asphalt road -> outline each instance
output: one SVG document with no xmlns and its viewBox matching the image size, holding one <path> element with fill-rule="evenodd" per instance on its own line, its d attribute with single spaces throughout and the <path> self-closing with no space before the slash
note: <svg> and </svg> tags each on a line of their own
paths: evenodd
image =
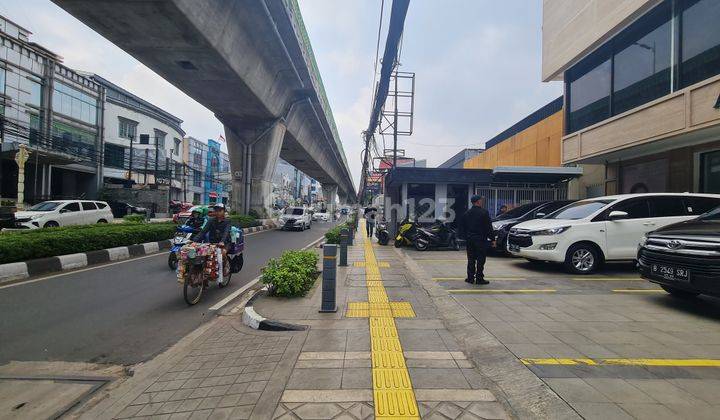
<svg viewBox="0 0 720 420">
<path fill-rule="evenodd" d="M 257 277 L 268 259 L 279 255 L 285 250 L 302 248 L 322 236 L 334 224 L 319 222 L 313 224 L 311 229 L 303 232 L 267 231 L 246 236 L 245 265 L 240 273 L 234 274 L 228 287 L 221 289 L 214 285 L 206 292 L 199 304 L 189 307 L 182 298 L 182 290 L 168 266 L 166 253 L 101 266 L 0 289 L 0 365 L 13 361 L 66 361 L 123 364 L 133 364 L 150 359 L 214 316 L 208 309 L 237 289 Z"/>
</svg>

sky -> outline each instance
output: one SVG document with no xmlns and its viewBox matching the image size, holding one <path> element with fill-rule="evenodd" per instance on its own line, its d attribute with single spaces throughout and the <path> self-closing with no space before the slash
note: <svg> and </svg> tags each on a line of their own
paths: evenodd
<svg viewBox="0 0 720 420">
<path fill-rule="evenodd" d="M 428 160 L 428 166 L 437 166 L 465 147 L 482 147 L 486 141 L 563 93 L 559 82 L 542 83 L 540 79 L 542 0 L 412 0 L 406 18 L 400 61 L 400 71 L 416 72 L 414 123 L 413 135 L 399 137 L 399 148 L 406 150 L 406 156 Z M 362 131 L 367 127 L 373 92 L 374 61 L 382 0 L 298 0 L 355 183 L 359 183 L 361 167 Z M 223 133 L 222 126 L 209 111 L 120 49 L 47 0 L 0 0 L 0 13 L 33 32 L 32 40 L 64 57 L 64 63 L 71 68 L 94 72 L 181 118 L 187 134 L 200 139 L 216 138 Z M 380 57 L 384 47 L 391 0 L 385 0 L 385 9 L 380 46 Z M 384 147 L 378 136 L 380 151 Z"/>
</svg>

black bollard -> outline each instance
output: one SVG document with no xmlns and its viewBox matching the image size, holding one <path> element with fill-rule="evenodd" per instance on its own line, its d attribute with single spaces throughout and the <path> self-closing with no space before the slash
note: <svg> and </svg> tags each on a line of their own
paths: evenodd
<svg viewBox="0 0 720 420">
<path fill-rule="evenodd" d="M 336 267 L 337 245 L 333 244 L 325 244 L 323 248 L 323 261 L 322 284 L 322 293 L 321 308 L 319 312 L 324 313 L 333 312 L 337 312 L 336 297 Z"/>
<path fill-rule="evenodd" d="M 353 246 L 354 244 L 354 229 L 352 225 L 349 225 L 348 228 L 348 244 L 349 246 Z"/>
<path fill-rule="evenodd" d="M 340 232 L 340 251 L 339 266 L 347 266 L 347 250 L 349 234 L 349 229 L 343 228 Z"/>
</svg>

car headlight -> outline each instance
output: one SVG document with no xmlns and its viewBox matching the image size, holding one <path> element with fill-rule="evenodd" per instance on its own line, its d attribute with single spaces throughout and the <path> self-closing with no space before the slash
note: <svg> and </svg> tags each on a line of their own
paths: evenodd
<svg viewBox="0 0 720 420">
<path fill-rule="evenodd" d="M 569 226 L 564 226 L 562 227 L 558 227 L 540 230 L 535 231 L 531 232 L 531 235 L 536 236 L 542 236 L 555 235 L 560 234 L 566 231 L 571 227 Z"/>
<path fill-rule="evenodd" d="M 646 242 L 647 244 L 647 239 L 648 239 L 646 234 L 642 236 L 639 242 L 639 246 L 645 246 Z"/>
<path fill-rule="evenodd" d="M 511 224 L 509 223 L 501 223 L 499 224 L 495 225 L 494 224 L 493 229 L 497 231 L 503 230 Z"/>
<path fill-rule="evenodd" d="M 30 216 L 30 220 L 36 220 L 44 216 L 41 214 L 37 214 L 39 215 L 34 215 Z"/>
</svg>

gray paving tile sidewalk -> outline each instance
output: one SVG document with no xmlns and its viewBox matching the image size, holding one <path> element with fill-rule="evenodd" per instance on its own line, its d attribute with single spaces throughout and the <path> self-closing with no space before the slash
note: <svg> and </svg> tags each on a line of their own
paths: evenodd
<svg viewBox="0 0 720 420">
<path fill-rule="evenodd" d="M 720 304 L 716 298 L 703 298 L 692 301 L 675 299 L 664 293 L 621 293 L 623 289 L 657 289 L 656 285 L 639 279 L 632 265 L 610 265 L 608 270 L 586 277 L 568 275 L 556 266 L 537 266 L 520 259 L 489 257 L 485 273 L 492 283 L 486 289 L 555 289 L 555 293 L 511 294 L 449 294 L 449 298 L 461 305 L 474 321 L 516 358 L 663 359 L 720 359 Z M 720 391 L 720 368 L 671 366 L 551 365 L 535 365 L 527 367 L 584 418 L 717 418 L 718 401 L 716 397 Z M 463 252 L 419 253 L 409 250 L 403 252 L 426 273 L 426 283 L 445 290 L 479 288 L 457 280 L 464 275 Z"/>
</svg>

